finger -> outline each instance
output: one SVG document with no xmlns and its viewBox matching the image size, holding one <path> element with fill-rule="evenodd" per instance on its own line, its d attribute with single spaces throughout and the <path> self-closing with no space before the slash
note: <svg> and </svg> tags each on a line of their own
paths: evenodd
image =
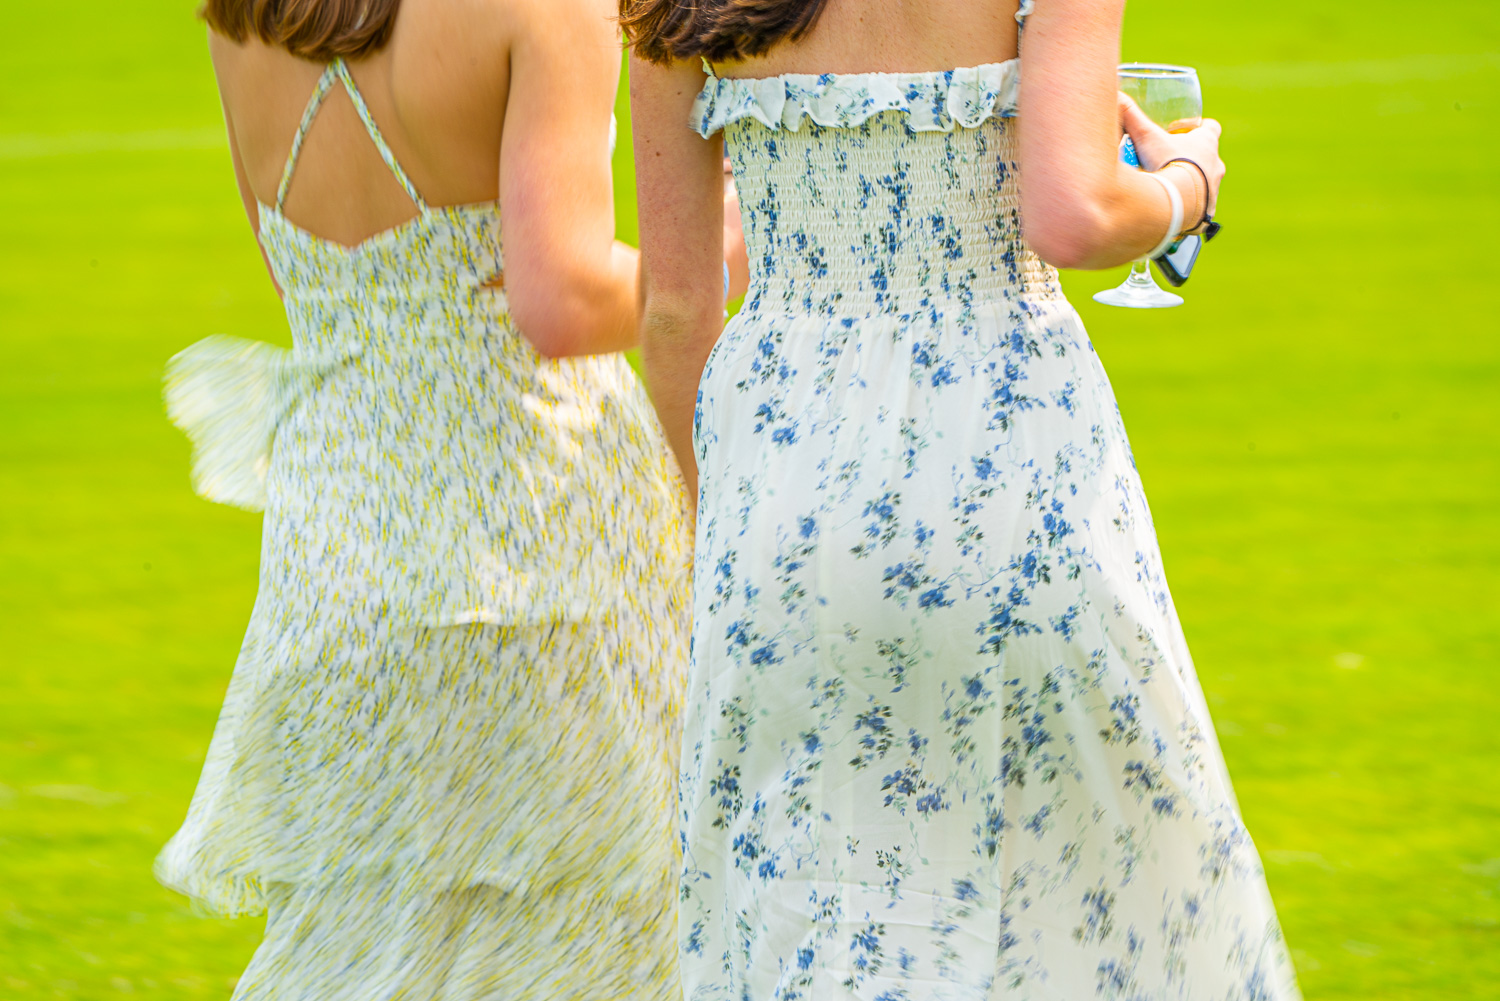
<svg viewBox="0 0 1500 1001">
<path fill-rule="evenodd" d="M 1128 104 L 1122 106 L 1122 124 L 1126 132 L 1134 138 L 1153 137 L 1166 134 L 1164 130 L 1147 116 L 1134 101 L 1127 98 Z"/>
<path fill-rule="evenodd" d="M 1215 137 L 1220 137 L 1222 134 L 1222 126 L 1216 119 L 1208 118 L 1204 118 L 1198 128 L 1210 130 Z"/>
</svg>

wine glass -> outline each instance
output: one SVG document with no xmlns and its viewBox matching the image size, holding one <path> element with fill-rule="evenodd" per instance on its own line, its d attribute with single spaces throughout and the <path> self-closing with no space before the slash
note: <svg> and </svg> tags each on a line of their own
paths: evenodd
<svg viewBox="0 0 1500 1001">
<path fill-rule="evenodd" d="M 1118 68 L 1119 89 L 1133 99 L 1147 116 L 1170 132 L 1185 132 L 1200 126 L 1202 119 L 1202 102 L 1200 84 L 1195 70 L 1190 67 L 1149 63 L 1126 63 Z M 1149 261 L 1143 258 L 1134 262 L 1125 281 L 1118 287 L 1096 293 L 1093 297 L 1096 301 L 1110 305 L 1135 308 L 1160 308 L 1181 305 L 1184 301 L 1182 297 L 1158 287 L 1150 272 Z M 1133 145 L 1127 136 L 1122 142 L 1121 157 L 1127 164 L 1140 167 Z"/>
</svg>

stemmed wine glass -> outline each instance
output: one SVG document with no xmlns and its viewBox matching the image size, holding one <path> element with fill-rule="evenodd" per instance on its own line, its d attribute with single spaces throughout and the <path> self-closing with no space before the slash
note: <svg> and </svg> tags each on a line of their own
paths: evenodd
<svg viewBox="0 0 1500 1001">
<path fill-rule="evenodd" d="M 1118 68 L 1119 89 L 1133 99 L 1147 116 L 1170 132 L 1188 132 L 1202 123 L 1202 98 L 1197 72 L 1191 67 L 1149 63 L 1126 63 Z M 1118 287 L 1096 293 L 1092 298 L 1107 305 L 1137 308 L 1157 308 L 1181 305 L 1184 301 L 1182 297 L 1158 287 L 1150 272 L 1149 261 L 1143 258 L 1134 262 L 1125 281 Z M 1134 166 L 1140 166 L 1134 155 L 1134 148 L 1127 137 L 1122 143 L 1122 159 Z"/>
</svg>

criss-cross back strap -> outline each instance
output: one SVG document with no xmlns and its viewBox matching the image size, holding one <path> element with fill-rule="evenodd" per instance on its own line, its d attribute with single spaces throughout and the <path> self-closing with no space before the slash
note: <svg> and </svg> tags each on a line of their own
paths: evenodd
<svg viewBox="0 0 1500 1001">
<path fill-rule="evenodd" d="M 276 208 L 281 209 L 288 192 L 300 151 L 309 129 L 323 101 L 337 76 L 335 69 L 331 64 L 322 73 L 308 102 L 292 142 L 277 191 Z"/>
<path fill-rule="evenodd" d="M 338 58 L 331 62 L 320 77 L 307 105 L 292 143 L 277 193 L 276 209 L 281 210 L 290 186 L 300 152 L 308 131 L 335 79 L 342 83 L 356 111 L 381 157 L 405 192 L 420 212 L 427 213 L 428 206 L 388 146 L 342 58 Z"/>
</svg>

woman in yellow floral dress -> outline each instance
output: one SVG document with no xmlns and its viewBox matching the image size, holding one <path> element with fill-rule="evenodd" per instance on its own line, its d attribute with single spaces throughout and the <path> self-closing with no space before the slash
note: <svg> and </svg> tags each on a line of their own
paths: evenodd
<svg viewBox="0 0 1500 1001">
<path fill-rule="evenodd" d="M 675 766 L 688 611 L 685 517 L 679 482 L 638 382 L 619 352 L 635 339 L 636 255 L 613 241 L 608 139 L 619 55 L 607 0 L 213 0 L 205 9 L 241 194 L 288 315 L 294 349 L 211 337 L 173 358 L 165 385 L 169 414 L 193 439 L 195 485 L 207 498 L 265 511 L 259 594 L 188 819 L 157 861 L 158 878 L 220 914 L 269 913 L 265 938 L 236 990 L 235 999 L 662 999 L 675 995 Z"/>
</svg>

